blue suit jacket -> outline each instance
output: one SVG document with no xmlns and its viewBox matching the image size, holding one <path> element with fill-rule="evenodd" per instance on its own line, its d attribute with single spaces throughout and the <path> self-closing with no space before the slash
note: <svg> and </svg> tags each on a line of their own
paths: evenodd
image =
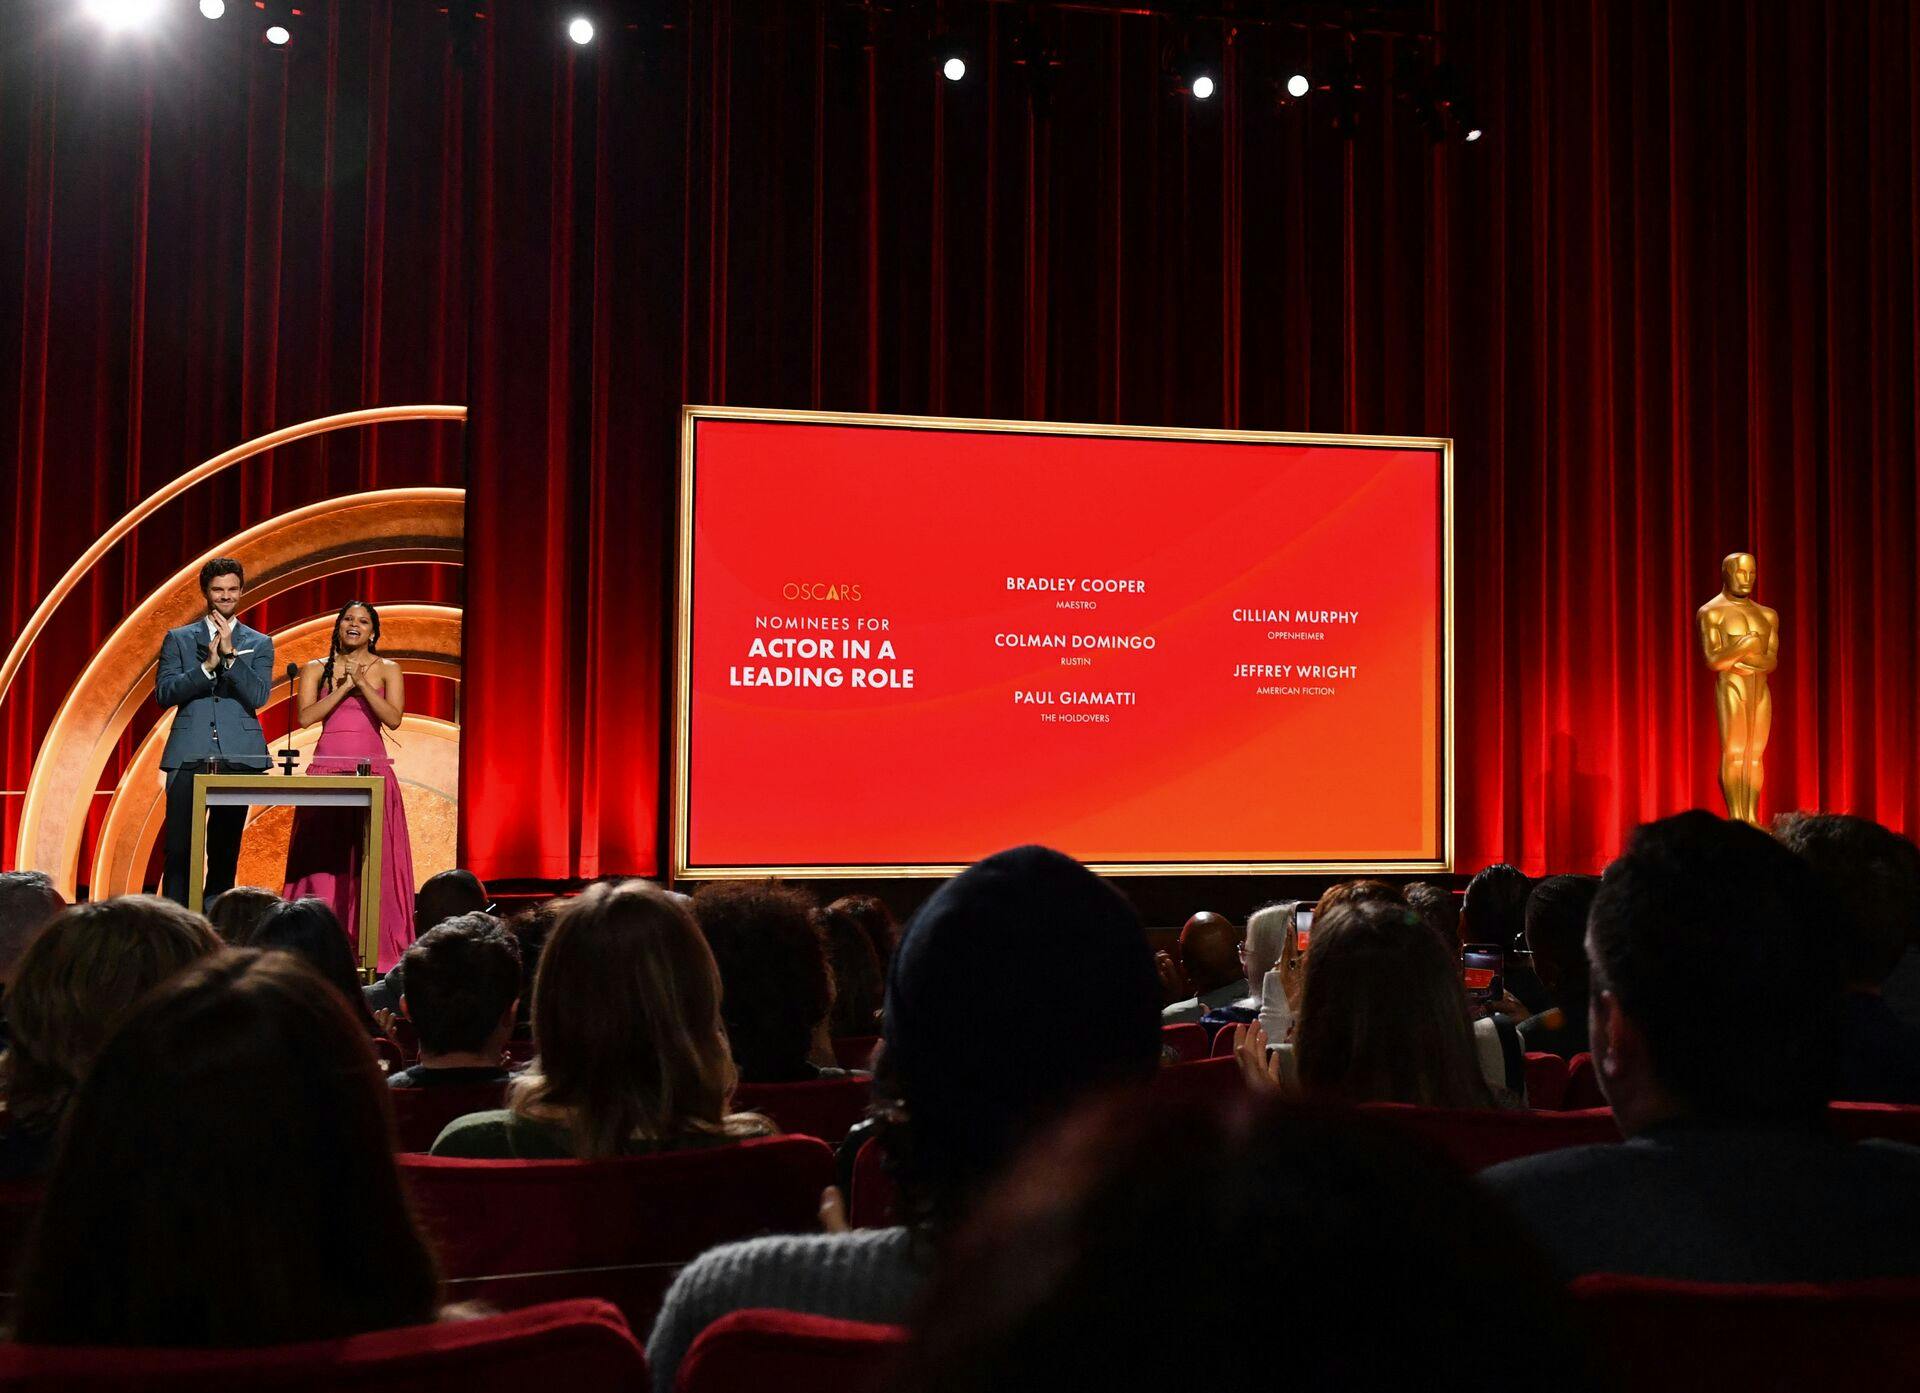
<svg viewBox="0 0 1920 1393">
<path fill-rule="evenodd" d="M 160 648 L 155 692 L 160 706 L 179 708 L 161 758 L 161 768 L 168 771 L 215 755 L 263 770 L 270 766 L 266 743 L 257 713 L 268 699 L 272 682 L 274 647 L 271 637 L 235 621 L 232 640 L 237 655 L 233 664 L 210 679 L 201 667 L 201 653 L 209 641 L 204 617 L 167 633 Z M 213 738 L 217 723 L 219 738 L 217 750 Z"/>
</svg>

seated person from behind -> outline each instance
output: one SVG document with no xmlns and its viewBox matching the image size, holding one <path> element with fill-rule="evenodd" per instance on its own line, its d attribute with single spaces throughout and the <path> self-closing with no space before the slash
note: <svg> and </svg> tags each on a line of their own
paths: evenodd
<svg viewBox="0 0 1920 1393">
<path fill-rule="evenodd" d="M 435 1321 L 441 1314 L 435 1262 L 408 1209 L 394 1161 L 381 1078 L 358 1023 L 330 985 L 292 954 L 241 949 L 214 953 L 174 974 L 128 1012 L 78 1091 L 15 1290 L 13 1338 L 22 1344 L 227 1349 L 316 1341 Z M 125 1387 L 148 1386 L 155 1374 L 139 1375 L 139 1365 L 123 1370 Z"/>
<path fill-rule="evenodd" d="M 1696 811 L 1641 826 L 1606 873 L 1589 919 L 1590 1031 L 1594 1063 L 1626 1143 L 1578 1147 L 1503 1163 L 1483 1173 L 1483 1181 L 1513 1208 L 1567 1275 L 1604 1272 L 1715 1282 L 1821 1282 L 1920 1275 L 1920 1149 L 1881 1141 L 1848 1144 L 1830 1134 L 1825 1114 L 1834 1075 L 1842 965 L 1832 952 L 1810 951 L 1808 927 L 1822 922 L 1822 892 L 1810 866 L 1752 826 Z"/>
<path fill-rule="evenodd" d="M 0 1059 L 0 1179 L 19 1179 L 44 1173 L 63 1116 L 93 1060 L 121 1020 L 147 991 L 197 960 L 221 951 L 221 943 L 204 918 L 168 900 L 149 896 L 126 896 L 74 906 L 55 916 L 27 948 L 7 989 L 6 1010 L 12 1033 L 11 1045 Z"/>
<path fill-rule="evenodd" d="M 1428 922 L 1401 900 L 1349 899 L 1315 918 L 1293 1041 L 1268 1050 L 1268 1035 L 1259 1023 L 1236 1028 L 1236 1054 L 1250 1083 L 1306 1102 L 1333 1104 L 1395 1102 L 1435 1107 L 1482 1108 L 1515 1101 L 1504 1089 L 1497 1093 L 1481 1056 L 1458 964 Z M 1283 955 L 1283 971 L 1293 971 L 1293 953 Z"/>
<path fill-rule="evenodd" d="M 670 895 L 644 882 L 596 883 L 558 910 L 535 977 L 533 1018 L 536 1058 L 509 1086 L 507 1108 L 466 1115 L 449 1124 L 432 1147 L 433 1155 L 481 1158 L 602 1158 L 718 1145 L 774 1132 L 766 1118 L 730 1111 L 736 1076 L 720 1014 L 721 983 L 712 955 L 689 912 Z"/>
<path fill-rule="evenodd" d="M 505 1083 L 509 1076 L 502 1059 L 516 1021 L 521 969 L 520 950 L 514 935 L 490 915 L 477 912 L 444 921 L 412 944 L 404 956 L 406 991 L 401 1003 L 419 1038 L 420 1060 L 413 1067 L 390 1074 L 387 1083 L 396 1088 L 465 1084 Z"/>
<path fill-rule="evenodd" d="M 1537 977 L 1555 1004 L 1521 1022 L 1517 1028 L 1526 1051 L 1558 1055 L 1567 1059 L 1588 1050 L 1588 975 L 1585 948 L 1586 920 L 1600 883 L 1598 877 L 1565 875 L 1545 878 L 1534 887 L 1525 910 L 1525 935 Z"/>
<path fill-rule="evenodd" d="M 850 1071 L 836 1065 L 828 1029 L 835 996 L 825 937 L 811 895 L 773 880 L 709 882 L 692 897 L 692 911 L 717 963 L 723 987 L 721 1008 L 732 1053 L 742 1083 L 775 1084 L 850 1077 Z"/>
<path fill-rule="evenodd" d="M 416 892 L 414 907 L 414 936 L 416 940 L 450 918 L 490 909 L 486 887 L 474 873 L 462 868 L 452 868 L 429 877 Z M 395 1011 L 404 992 L 404 963 L 398 964 L 381 979 L 364 988 L 369 1011 Z"/>
<path fill-rule="evenodd" d="M 0 991 L 12 979 L 27 948 L 54 917 L 66 907 L 66 903 L 48 875 L 35 871 L 0 871 Z M 0 1010 L 0 1049 L 8 1042 L 4 1012 Z"/>
<path fill-rule="evenodd" d="M 885 1100 L 876 1136 L 897 1187 L 898 1226 L 818 1235 L 764 1237 L 718 1247 L 685 1268 L 668 1293 L 647 1345 L 657 1390 L 672 1389 L 681 1358 L 702 1330 L 733 1309 L 769 1307 L 878 1323 L 902 1320 L 957 1222 L 1035 1133 L 1087 1097 L 1116 1090 L 1136 1096 L 1158 1072 L 1161 993 L 1150 948 L 1136 912 L 1114 888 L 1062 854 L 1030 845 L 990 856 L 940 887 L 913 916 L 900 938 L 889 980 L 874 1093 Z M 1051 1031 L 1046 1049 L 1010 1058 L 1007 1042 L 1031 1037 L 1035 1009 L 1034 982 L 1077 984 L 1045 1003 Z"/>
<path fill-rule="evenodd" d="M 1920 847 L 1864 818 L 1833 814 L 1789 813 L 1775 819 L 1773 835 L 1811 865 L 1826 891 L 1827 909 L 1821 921 L 1826 933 L 1804 925 L 1807 950 L 1838 953 L 1845 982 L 1841 1006 L 1838 1099 L 1920 1105 L 1920 1029 L 1901 1018 L 1882 996 L 1882 986 L 1900 964 L 1920 913 Z"/>
<path fill-rule="evenodd" d="M 1236 1005 L 1249 995 L 1247 972 L 1240 955 L 1241 937 L 1232 922 L 1219 914 L 1203 911 L 1192 916 L 1182 928 L 1179 938 L 1180 963 L 1196 995 L 1164 1006 L 1161 1014 L 1162 1024 L 1197 1023 L 1211 1009 Z"/>
</svg>

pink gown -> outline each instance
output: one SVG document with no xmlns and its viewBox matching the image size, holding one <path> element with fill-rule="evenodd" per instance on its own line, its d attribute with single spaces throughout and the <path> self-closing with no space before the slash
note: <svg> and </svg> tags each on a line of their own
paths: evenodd
<svg viewBox="0 0 1920 1393">
<path fill-rule="evenodd" d="M 345 699 L 326 717 L 306 773 L 354 775 L 363 759 L 372 773 L 386 778 L 381 869 L 382 882 L 378 963 L 383 974 L 397 964 L 414 938 L 414 879 L 409 836 L 401 787 L 383 742 L 381 725 L 364 698 L 356 692 Z M 284 897 L 289 900 L 312 896 L 328 902 L 339 920 L 359 960 L 360 878 L 364 835 L 363 814 L 345 809 L 296 808 L 290 834 Z"/>
</svg>

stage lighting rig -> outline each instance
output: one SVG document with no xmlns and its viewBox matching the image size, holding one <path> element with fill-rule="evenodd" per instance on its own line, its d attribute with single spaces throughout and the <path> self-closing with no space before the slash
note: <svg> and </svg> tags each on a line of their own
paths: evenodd
<svg viewBox="0 0 1920 1393">
<path fill-rule="evenodd" d="M 199 0 L 198 9 L 202 16 L 210 20 L 217 20 L 224 16 L 226 9 L 225 0 Z"/>
<path fill-rule="evenodd" d="M 597 31 L 591 19 L 584 15 L 574 15 L 567 24 L 567 36 L 574 44 L 584 47 L 593 43 Z"/>
</svg>

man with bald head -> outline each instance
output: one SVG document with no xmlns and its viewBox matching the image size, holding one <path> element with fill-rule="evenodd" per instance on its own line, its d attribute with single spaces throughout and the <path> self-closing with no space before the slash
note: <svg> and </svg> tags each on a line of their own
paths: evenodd
<svg viewBox="0 0 1920 1393">
<path fill-rule="evenodd" d="M 1162 1024 L 1197 1022 L 1210 1011 L 1237 1003 L 1249 995 L 1245 969 L 1240 957 L 1241 935 L 1232 922 L 1219 914 L 1203 911 L 1189 918 L 1179 936 L 1179 952 L 1182 966 L 1196 995 L 1163 1008 Z"/>
</svg>

